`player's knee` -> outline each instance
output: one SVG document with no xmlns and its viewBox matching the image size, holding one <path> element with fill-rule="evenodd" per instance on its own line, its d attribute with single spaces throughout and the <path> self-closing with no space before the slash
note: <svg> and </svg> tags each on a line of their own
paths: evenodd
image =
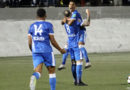
<svg viewBox="0 0 130 90">
<path fill-rule="evenodd" d="M 55 73 L 55 67 L 54 66 L 52 67 L 47 67 L 48 69 L 49 74 L 51 74 Z"/>
<path fill-rule="evenodd" d="M 42 73 L 42 69 L 41 68 L 37 68 L 33 71 L 38 72 L 41 74 Z"/>
<path fill-rule="evenodd" d="M 34 70 L 36 72 L 42 73 L 42 69 L 43 63 L 39 64 Z"/>
<path fill-rule="evenodd" d="M 84 45 L 79 45 L 79 48 L 84 48 Z"/>
<path fill-rule="evenodd" d="M 81 46 L 86 44 L 83 42 L 79 42 L 78 45 L 80 46 L 81 44 Z"/>
<path fill-rule="evenodd" d="M 78 60 L 80 61 L 76 61 L 76 65 L 83 65 L 83 60 Z"/>
<path fill-rule="evenodd" d="M 70 61 L 73 63 L 71 64 L 76 64 L 76 61 L 74 60 Z"/>
</svg>

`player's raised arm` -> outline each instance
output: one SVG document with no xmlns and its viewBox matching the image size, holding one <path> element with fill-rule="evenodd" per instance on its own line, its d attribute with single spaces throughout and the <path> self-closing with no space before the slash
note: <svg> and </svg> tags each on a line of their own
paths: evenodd
<svg viewBox="0 0 130 90">
<path fill-rule="evenodd" d="M 86 9 L 87 19 L 88 25 L 90 25 L 90 13 L 89 9 Z"/>
<path fill-rule="evenodd" d="M 90 13 L 89 9 L 86 9 L 86 16 L 87 16 L 85 21 L 83 22 L 82 26 L 90 26 Z"/>
<path fill-rule="evenodd" d="M 49 35 L 50 39 L 52 45 L 63 54 L 66 52 L 65 49 L 60 48 L 60 47 L 56 40 L 55 41 L 54 35 Z"/>
</svg>

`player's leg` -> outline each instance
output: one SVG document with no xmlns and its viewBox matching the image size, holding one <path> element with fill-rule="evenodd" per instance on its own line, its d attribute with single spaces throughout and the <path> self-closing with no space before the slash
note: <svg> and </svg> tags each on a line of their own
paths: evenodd
<svg viewBox="0 0 130 90">
<path fill-rule="evenodd" d="M 45 59 L 45 61 L 44 62 L 46 67 L 47 67 L 49 74 L 49 80 L 50 86 L 50 90 L 55 90 L 56 86 L 56 79 L 55 66 L 55 60 L 53 52 L 49 53 L 47 53 L 44 55 Z"/>
<path fill-rule="evenodd" d="M 48 67 L 47 67 L 49 74 L 49 81 L 51 89 L 49 90 L 55 90 L 56 86 L 56 77 L 55 70 L 55 66 L 50 66 Z"/>
<path fill-rule="evenodd" d="M 73 49 L 71 49 L 73 48 L 69 49 L 71 60 L 72 65 L 71 66 L 71 71 L 73 76 L 74 82 L 75 85 L 77 81 L 76 78 L 76 63 L 74 53 Z"/>
<path fill-rule="evenodd" d="M 43 64 L 43 60 L 42 56 L 41 56 L 38 54 L 33 54 L 33 62 L 34 68 L 34 72 L 31 77 L 30 80 L 30 90 L 35 90 L 36 85 L 36 81 L 41 77 L 42 68 Z"/>
<path fill-rule="evenodd" d="M 68 55 L 69 52 L 67 48 L 66 51 L 67 52 L 63 54 L 62 59 L 62 64 L 58 67 L 58 71 L 59 70 L 65 69 L 65 65 Z"/>
<path fill-rule="evenodd" d="M 76 61 L 74 59 L 70 62 L 72 62 L 71 69 L 72 74 L 73 76 L 75 86 L 77 82 L 76 78 L 77 80 L 76 75 Z"/>
<path fill-rule="evenodd" d="M 127 83 L 130 84 L 130 73 L 128 76 Z"/>
<path fill-rule="evenodd" d="M 75 48 L 75 52 L 73 53 L 75 53 L 76 65 L 76 75 L 77 85 L 82 86 L 88 85 L 82 82 L 82 72 L 83 60 L 83 56 L 79 48 Z"/>
<path fill-rule="evenodd" d="M 79 44 L 79 48 L 81 51 L 86 62 L 85 67 L 86 68 L 92 67 L 91 66 L 91 64 L 88 57 L 87 51 L 84 46 L 85 45 L 85 41 L 86 35 L 85 31 L 81 33 L 83 34 L 80 35 L 79 43 L 77 44 Z"/>
<path fill-rule="evenodd" d="M 82 74 L 82 70 L 83 60 L 83 56 L 80 50 L 79 51 L 77 50 L 75 51 L 76 65 L 76 72 L 77 76 L 76 74 L 77 78 L 77 83 L 79 84 L 81 80 Z"/>
<path fill-rule="evenodd" d="M 41 77 L 41 74 L 43 63 L 39 64 L 35 69 L 35 71 L 32 75 L 30 81 L 30 90 L 35 90 L 36 85 L 36 81 Z"/>
<path fill-rule="evenodd" d="M 64 55 L 63 53 L 62 61 L 62 65 L 65 65 L 67 57 L 68 57 L 68 53 L 67 51 Z"/>
<path fill-rule="evenodd" d="M 91 67 L 91 64 L 88 57 L 88 54 L 83 44 L 80 43 L 79 46 L 80 49 L 83 54 L 85 61 L 86 61 L 85 68 L 87 68 Z"/>
<path fill-rule="evenodd" d="M 77 79 L 77 83 L 78 85 L 81 81 L 82 75 L 82 70 L 83 60 L 80 60 L 76 61 L 76 67 Z"/>
<path fill-rule="evenodd" d="M 76 64 L 74 56 L 74 52 L 72 48 L 70 48 L 69 51 L 70 51 L 71 63 L 72 63 L 71 68 L 72 76 L 73 74 L 74 84 L 76 81 Z"/>
</svg>

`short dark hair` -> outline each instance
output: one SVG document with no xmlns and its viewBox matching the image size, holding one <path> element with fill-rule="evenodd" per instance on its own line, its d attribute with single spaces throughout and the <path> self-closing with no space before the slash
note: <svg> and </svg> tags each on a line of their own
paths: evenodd
<svg viewBox="0 0 130 90">
<path fill-rule="evenodd" d="M 63 12 L 64 16 L 68 17 L 71 16 L 71 12 L 68 10 L 66 10 Z"/>
<path fill-rule="evenodd" d="M 72 3 L 76 4 L 76 1 L 74 0 L 70 0 L 70 2 L 74 2 Z"/>
<path fill-rule="evenodd" d="M 42 17 L 46 16 L 46 12 L 45 9 L 41 8 L 40 7 L 37 11 L 37 15 L 38 17 Z"/>
</svg>

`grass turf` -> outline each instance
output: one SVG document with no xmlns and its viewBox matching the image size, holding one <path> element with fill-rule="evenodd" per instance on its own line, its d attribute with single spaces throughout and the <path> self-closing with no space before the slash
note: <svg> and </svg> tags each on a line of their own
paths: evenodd
<svg viewBox="0 0 130 90">
<path fill-rule="evenodd" d="M 127 77 L 129 73 L 130 75 L 130 54 L 129 52 L 127 53 L 116 53 L 96 54 L 89 54 L 89 57 L 92 64 L 92 67 L 88 69 L 84 69 L 83 67 L 83 74 L 82 79 L 86 84 L 87 82 L 88 86 L 74 86 L 73 84 L 73 80 L 71 72 L 71 67 L 70 56 L 67 60 L 66 65 L 66 69 L 59 71 L 56 69 L 57 80 L 56 90 L 130 90 L 130 85 L 127 84 Z M 30 77 L 33 72 L 33 68 L 31 55 L 27 57 L 0 57 L 0 90 L 29 90 L 29 83 Z M 42 77 L 38 80 L 36 90 L 50 90 L 48 75 L 48 73 L 45 67 L 45 65 L 43 68 Z M 61 55 L 55 55 L 57 66 L 56 68 L 60 65 L 61 61 Z"/>
</svg>

